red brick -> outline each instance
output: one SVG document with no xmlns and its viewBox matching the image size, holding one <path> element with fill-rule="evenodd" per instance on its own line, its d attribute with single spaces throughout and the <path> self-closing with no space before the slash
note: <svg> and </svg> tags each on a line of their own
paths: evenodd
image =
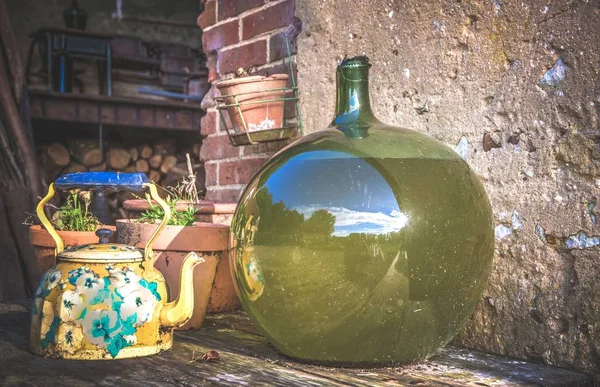
<svg viewBox="0 0 600 387">
<path fill-rule="evenodd" d="M 268 158 L 254 158 L 252 159 L 245 159 L 228 162 L 223 162 L 220 164 L 219 175 L 219 185 L 240 184 L 245 184 L 249 182 L 252 177 L 261 166 L 265 164 Z"/>
<path fill-rule="evenodd" d="M 285 63 L 281 63 L 270 67 L 266 67 L 256 71 L 251 75 L 262 75 L 267 76 L 275 74 L 285 74 L 290 75 L 290 65 L 288 61 L 285 61 Z M 294 76 L 297 82 L 297 71 L 296 64 L 292 62 L 292 69 Z M 292 87 L 292 80 L 293 79 L 289 78 L 287 83 L 287 87 Z"/>
<path fill-rule="evenodd" d="M 286 44 L 286 36 L 288 41 L 291 55 L 297 54 L 297 48 L 296 41 L 297 35 L 302 31 L 302 24 L 298 18 L 294 18 L 294 22 L 286 31 L 273 35 L 270 39 L 270 53 L 269 60 L 272 62 L 288 57 L 288 52 Z"/>
<path fill-rule="evenodd" d="M 201 108 L 207 111 L 215 107 L 216 105 L 214 99 L 215 98 L 220 96 L 220 94 L 218 89 L 213 83 L 208 91 L 203 98 L 201 102 Z"/>
<path fill-rule="evenodd" d="M 209 111 L 201 120 L 201 135 L 206 136 L 217 133 L 217 125 L 218 113 L 214 111 Z"/>
<path fill-rule="evenodd" d="M 216 1 L 208 1 L 205 3 L 203 12 L 198 16 L 197 21 L 198 26 L 202 29 L 204 29 L 216 23 Z"/>
<path fill-rule="evenodd" d="M 241 67 L 248 68 L 248 67 L 257 66 L 267 63 L 266 40 L 260 40 L 255 42 L 221 52 L 218 59 L 218 70 L 220 74 L 224 74 L 233 72 Z"/>
<path fill-rule="evenodd" d="M 212 190 L 210 189 L 207 190 L 206 199 L 209 200 L 224 202 L 232 202 L 234 203 L 238 201 L 243 189 L 233 188 L 235 189 Z"/>
<path fill-rule="evenodd" d="M 205 186 L 217 185 L 218 183 L 218 177 L 217 173 L 218 167 L 218 163 L 206 163 L 204 164 L 205 174 Z"/>
<path fill-rule="evenodd" d="M 217 62 L 218 56 L 217 52 L 213 51 L 214 52 L 209 52 L 205 55 L 207 55 L 207 59 L 206 64 L 209 70 L 209 72 L 207 82 L 208 82 L 212 84 L 214 81 L 218 80 L 217 66 Z"/>
<path fill-rule="evenodd" d="M 240 154 L 238 148 L 231 146 L 228 135 L 220 135 L 222 136 L 209 137 L 203 140 L 203 141 L 200 153 L 200 159 L 204 161 L 217 160 L 225 158 L 236 157 Z"/>
<path fill-rule="evenodd" d="M 221 21 L 237 15 L 248 10 L 262 6 L 266 1 L 264 0 L 218 0 L 218 20 Z"/>
<path fill-rule="evenodd" d="M 206 52 L 211 52 L 219 49 L 239 42 L 239 22 L 237 19 L 215 27 L 203 33 L 202 39 L 203 49 Z"/>
<path fill-rule="evenodd" d="M 242 20 L 242 39 L 246 40 L 269 31 L 286 26 L 292 23 L 294 19 L 294 0 L 288 0 L 244 17 Z"/>
</svg>

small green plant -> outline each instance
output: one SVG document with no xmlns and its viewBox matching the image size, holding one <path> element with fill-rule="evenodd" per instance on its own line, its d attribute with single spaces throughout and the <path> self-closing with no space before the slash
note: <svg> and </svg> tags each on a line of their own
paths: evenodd
<svg viewBox="0 0 600 387">
<path fill-rule="evenodd" d="M 196 211 L 192 205 L 181 211 L 178 210 L 176 205 L 179 199 L 169 195 L 165 200 L 167 203 L 171 211 L 171 216 L 167 225 L 184 226 L 192 226 L 195 221 L 195 213 Z M 147 199 L 150 207 L 142 213 L 141 217 L 136 221 L 144 223 L 160 223 L 164 217 L 164 210 L 158 203 L 154 203 L 147 194 L 145 199 Z"/>
<path fill-rule="evenodd" d="M 51 219 L 52 224 L 57 230 L 64 231 L 95 231 L 100 224 L 98 218 L 88 211 L 91 200 L 90 192 L 84 191 L 78 192 L 73 190 L 69 195 L 65 204 L 59 208 L 59 210 L 54 213 Z"/>
<path fill-rule="evenodd" d="M 199 198 L 196 186 L 196 175 L 193 171 L 190 156 L 186 153 L 188 172 L 188 176 L 183 178 L 175 187 L 161 188 L 168 194 L 165 200 L 171 211 L 171 216 L 167 225 L 186 226 L 192 226 L 196 219 L 195 218 L 196 209 L 191 205 L 186 207 L 185 210 L 177 210 L 177 202 L 188 203 L 199 203 Z M 164 210 L 158 203 L 154 203 L 148 194 L 146 194 L 146 199 L 149 203 L 149 207 L 141 216 L 137 221 L 144 223 L 160 223 L 164 217 Z"/>
</svg>

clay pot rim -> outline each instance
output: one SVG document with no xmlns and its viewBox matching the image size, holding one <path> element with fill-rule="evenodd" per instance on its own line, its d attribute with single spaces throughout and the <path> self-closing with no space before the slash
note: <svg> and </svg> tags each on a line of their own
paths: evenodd
<svg viewBox="0 0 600 387">
<path fill-rule="evenodd" d="M 215 85 L 218 89 L 229 87 L 245 84 L 251 83 L 266 82 L 275 81 L 286 80 L 290 77 L 286 74 L 274 74 L 270 76 L 251 76 L 247 77 L 230 79 L 217 82 Z"/>
<path fill-rule="evenodd" d="M 196 214 L 233 214 L 237 206 L 237 203 L 227 202 L 222 202 L 204 201 L 204 200 L 199 203 L 194 203 L 187 201 L 178 201 L 177 204 L 178 210 L 180 204 L 183 206 L 193 206 L 196 210 Z M 136 212 L 142 212 L 149 208 L 148 200 L 143 199 L 130 199 L 123 202 L 123 208 L 126 210 Z"/>
<path fill-rule="evenodd" d="M 55 248 L 56 246 L 54 241 L 48 231 L 40 225 L 31 225 L 29 229 L 29 239 L 31 244 L 35 246 L 50 247 Z M 93 239 L 93 243 L 97 243 L 99 238 L 95 235 L 95 231 L 62 231 L 56 230 L 58 234 L 66 245 L 69 245 L 72 240 L 78 240 L 82 238 L 87 239 Z M 116 226 L 108 225 L 103 225 L 98 228 L 107 228 L 113 231 L 113 235 L 112 238 L 116 238 Z"/>
<path fill-rule="evenodd" d="M 95 235 L 95 231 L 70 231 L 56 230 L 56 231 L 59 235 L 64 234 L 64 235 L 75 234 L 91 234 Z M 30 232 L 33 233 L 48 233 L 48 231 L 40 225 L 35 224 L 37 225 L 31 225 L 30 228 Z M 101 225 L 97 228 L 99 229 L 103 228 L 107 228 L 113 231 L 113 232 L 116 231 L 116 226 L 110 225 Z"/>
<path fill-rule="evenodd" d="M 154 243 L 152 248 L 157 251 L 171 251 L 222 252 L 228 250 L 230 230 L 229 226 L 216 223 L 197 222 L 191 226 L 166 226 L 158 236 Z M 117 219 L 118 238 L 117 242 L 134 246 L 143 249 L 149 238 L 157 228 L 159 224 L 151 223 L 139 223 L 134 219 Z M 140 235 L 135 236 L 136 232 Z"/>
<path fill-rule="evenodd" d="M 176 230 L 174 229 L 195 228 L 210 228 L 225 229 L 229 229 L 228 225 L 218 223 L 202 222 L 194 222 L 192 226 L 187 226 L 169 225 L 165 226 L 165 229 Z M 144 226 L 158 226 L 158 223 L 154 223 L 138 222 L 137 219 L 117 219 L 116 222 L 121 223 L 136 224 Z"/>
</svg>

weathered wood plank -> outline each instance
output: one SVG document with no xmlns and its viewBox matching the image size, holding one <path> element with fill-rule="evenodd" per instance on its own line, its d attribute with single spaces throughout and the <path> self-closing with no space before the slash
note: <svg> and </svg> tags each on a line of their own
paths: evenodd
<svg viewBox="0 0 600 387">
<path fill-rule="evenodd" d="M 325 377 L 334 378 L 358 385 L 384 384 L 389 385 L 417 385 L 421 383 L 431 386 L 443 385 L 460 386 L 468 385 L 515 386 L 595 385 L 592 377 L 562 369 L 538 364 L 514 360 L 450 346 L 444 349 L 429 361 L 414 365 L 399 367 L 390 367 L 374 369 L 332 368 L 312 366 L 296 362 L 280 354 L 262 337 L 257 335 L 256 331 L 243 312 L 208 316 L 203 330 L 178 333 L 189 342 L 199 340 L 203 342 L 212 342 L 214 346 L 236 350 L 248 356 L 252 356 L 272 361 L 285 366 Z"/>
<path fill-rule="evenodd" d="M 176 385 L 193 386 L 211 384 L 230 386 L 248 385 L 253 386 L 355 386 L 400 385 L 455 386 L 470 385 L 487 386 L 580 385 L 594 385 L 591 376 L 536 364 L 515 361 L 475 352 L 450 347 L 431 361 L 412 366 L 374 369 L 357 369 L 320 367 L 295 362 L 280 354 L 259 335 L 242 312 L 209 316 L 203 329 L 195 331 L 179 331 L 173 349 L 152 357 L 115 361 L 74 361 L 43 359 L 27 352 L 29 321 L 28 303 L 0 304 L 0 385 L 53 385 L 87 386 L 98 385 L 143 386 Z M 218 361 L 193 360 L 210 350 L 217 350 L 221 356 Z"/>
</svg>

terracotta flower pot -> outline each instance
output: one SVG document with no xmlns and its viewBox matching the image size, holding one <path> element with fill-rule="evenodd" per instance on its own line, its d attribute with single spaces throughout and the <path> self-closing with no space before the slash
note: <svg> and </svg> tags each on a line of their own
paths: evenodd
<svg viewBox="0 0 600 387">
<path fill-rule="evenodd" d="M 31 225 L 29 232 L 30 242 L 33 246 L 40 273 L 46 273 L 55 263 L 55 253 L 56 244 L 46 229 L 39 225 Z M 70 231 L 57 231 L 64 243 L 65 247 L 69 247 L 74 246 L 94 243 L 98 243 L 98 238 L 94 232 Z M 116 240 L 115 226 L 111 226 L 103 225 L 102 228 L 107 228 L 112 230 L 113 234 L 111 238 L 111 243 Z"/>
<path fill-rule="evenodd" d="M 240 305 L 231 277 L 228 256 L 230 251 L 226 250 L 223 256 L 219 261 L 215 279 L 207 311 L 213 313 L 230 311 L 238 309 Z M 184 210 L 187 206 L 192 206 L 196 208 L 196 217 L 200 222 L 230 225 L 237 203 L 221 203 L 202 200 L 199 204 L 184 202 L 177 203 L 177 209 Z M 134 199 L 123 202 L 123 206 L 128 212 L 130 219 L 136 219 L 140 217 L 142 212 L 146 211 L 149 207 L 148 201 L 141 199 Z"/>
<path fill-rule="evenodd" d="M 203 222 L 230 225 L 233 214 L 238 203 L 216 202 L 206 200 L 202 200 L 198 203 L 194 203 L 186 201 L 179 201 L 177 204 L 177 210 L 184 210 L 192 205 L 196 210 L 196 217 L 198 221 Z M 150 206 L 147 200 L 141 199 L 131 199 L 123 202 L 123 208 L 127 211 L 129 219 L 138 219 L 144 211 L 148 210 Z"/>
<path fill-rule="evenodd" d="M 220 260 L 227 260 L 227 253 L 229 233 L 229 226 L 211 223 L 198 223 L 193 226 L 166 226 L 155 242 L 153 248 L 158 257 L 155 266 L 164 276 L 170 293 L 168 299 L 175 299 L 178 295 L 181 268 L 184 257 L 190 252 L 201 252 L 206 254 L 204 263 L 197 265 L 194 271 L 194 311 L 190 321 L 180 329 L 200 328 L 203 323 L 213 288 L 218 264 Z M 126 219 L 117 221 L 117 242 L 143 248 L 158 225 L 145 223 L 139 223 L 133 220 Z"/>
<path fill-rule="evenodd" d="M 262 76 L 255 76 L 239 78 L 219 82 L 215 85 L 223 96 L 230 95 L 237 95 L 237 103 L 249 103 L 251 104 L 240 104 L 241 113 L 249 131 L 263 130 L 282 127 L 284 114 L 284 100 L 272 101 L 272 100 L 283 99 L 286 93 L 286 90 L 280 90 L 268 91 L 268 90 L 285 88 L 288 80 L 288 75 L 284 74 L 276 74 L 268 77 Z M 234 132 L 244 132 L 244 125 L 237 107 L 234 106 L 227 109 L 232 125 Z M 235 103 L 234 97 L 226 97 L 224 100 L 226 104 L 230 105 Z M 250 103 L 263 100 L 271 100 L 271 102 Z"/>
</svg>

